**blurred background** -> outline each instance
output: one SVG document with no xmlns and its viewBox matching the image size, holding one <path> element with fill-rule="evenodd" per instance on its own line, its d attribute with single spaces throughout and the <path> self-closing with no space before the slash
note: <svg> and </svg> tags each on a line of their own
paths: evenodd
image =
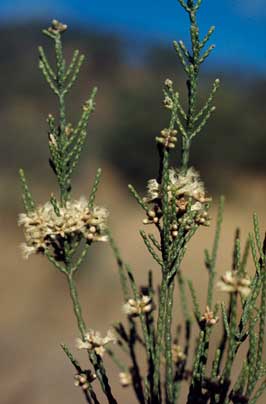
<svg viewBox="0 0 266 404">
<path fill-rule="evenodd" d="M 110 209 L 113 233 L 120 245 L 126 260 L 133 265 L 139 283 L 145 280 L 148 267 L 154 269 L 155 278 L 159 279 L 158 270 L 150 260 L 140 240 L 138 232 L 143 216 L 129 194 L 126 184 L 134 183 L 140 192 L 144 193 L 147 179 L 155 177 L 157 170 L 157 157 L 154 139 L 167 124 L 169 116 L 162 106 L 162 86 L 166 77 L 173 79 L 185 103 L 186 92 L 184 75 L 172 46 L 172 40 L 188 40 L 186 16 L 176 0 L 97 1 L 72 0 L 42 1 L 0 0 L 0 111 L 1 133 L 0 162 L 1 191 L 0 195 L 2 264 L 0 285 L 1 317 L 2 326 L 0 400 L 4 404 L 41 404 L 82 402 L 81 393 L 72 386 L 73 370 L 58 345 L 66 341 L 75 352 L 74 343 L 77 332 L 64 279 L 41 257 L 32 257 L 26 262 L 22 260 L 19 249 L 23 236 L 16 223 L 18 214 L 22 209 L 17 172 L 21 166 L 25 169 L 34 196 L 39 203 L 48 200 L 51 192 L 56 193 L 56 184 L 48 164 L 46 115 L 50 112 L 56 112 L 57 105 L 38 69 L 37 45 L 43 45 L 49 56 L 53 57 L 51 42 L 41 34 L 41 29 L 49 26 L 51 19 L 55 18 L 69 25 L 69 29 L 64 36 L 66 57 L 69 61 L 73 50 L 78 48 L 86 55 L 86 61 L 69 100 L 68 120 L 76 123 L 81 109 L 81 105 L 95 84 L 99 87 L 96 110 L 90 122 L 88 141 L 82 156 L 82 160 L 74 179 L 74 195 L 87 194 L 97 167 L 102 167 L 104 173 L 97 201 Z M 253 210 L 257 211 L 261 219 L 261 227 L 265 229 L 266 163 L 265 155 L 266 145 L 266 10 L 264 0 L 225 0 L 218 2 L 204 0 L 198 21 L 203 35 L 212 24 L 218 29 L 212 38 L 217 47 L 202 69 L 200 102 L 204 102 L 214 79 L 220 77 L 222 85 L 216 98 L 217 111 L 203 132 L 193 143 L 191 157 L 192 163 L 201 173 L 209 193 L 213 198 L 212 216 L 215 217 L 216 203 L 220 194 L 226 194 L 226 209 L 218 269 L 221 273 L 230 268 L 231 252 L 235 228 L 240 225 L 243 244 L 251 227 Z M 105 331 L 115 321 L 122 318 L 121 299 L 115 265 L 108 245 L 92 246 L 91 252 L 77 280 L 89 327 Z M 183 266 L 189 277 L 197 281 L 200 291 L 200 300 L 204 310 L 204 290 L 207 280 L 203 263 L 203 248 L 210 247 L 214 230 L 214 226 L 199 231 L 192 242 Z M 120 403 L 135 403 L 128 391 L 119 388 L 116 370 L 111 370 L 111 376 Z M 224 298 L 221 294 L 217 294 L 218 301 Z M 179 153 L 174 158 L 178 165 Z"/>
</svg>

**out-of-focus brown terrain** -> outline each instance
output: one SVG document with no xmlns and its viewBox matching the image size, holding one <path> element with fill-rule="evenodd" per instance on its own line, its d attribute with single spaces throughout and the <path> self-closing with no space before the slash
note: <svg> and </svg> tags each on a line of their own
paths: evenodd
<svg viewBox="0 0 266 404">
<path fill-rule="evenodd" d="M 42 256 L 32 256 L 26 261 L 22 260 L 19 248 L 24 236 L 16 223 L 18 213 L 22 211 L 17 174 L 19 166 L 25 167 L 31 189 L 38 203 L 46 201 L 56 186 L 47 159 L 45 116 L 55 108 L 55 104 L 38 73 L 37 66 L 33 64 L 35 47 L 42 39 L 36 35 L 37 27 L 25 31 L 21 38 L 24 48 L 23 52 L 18 49 L 15 31 L 1 31 L 2 37 L 9 38 L 9 48 L 0 42 L 1 57 L 9 50 L 0 68 L 1 104 L 0 110 L 1 128 L 1 162 L 0 183 L 1 231 L 0 236 L 2 255 L 0 278 L 1 298 L 1 323 L 0 402 L 4 404 L 70 404 L 82 402 L 81 392 L 73 385 L 73 369 L 60 348 L 60 343 L 66 342 L 83 364 L 86 357 L 75 350 L 75 339 L 78 334 L 65 281 Z M 74 102 L 70 110 L 75 120 L 79 110 L 77 106 L 87 95 L 86 85 L 100 83 L 98 107 L 90 126 L 88 144 L 84 150 L 81 165 L 74 179 L 74 195 L 87 194 L 97 167 L 101 166 L 104 172 L 96 202 L 110 209 L 110 225 L 124 257 L 132 266 L 139 284 L 145 282 L 148 269 L 153 269 L 155 280 L 159 280 L 159 270 L 150 259 L 139 236 L 143 215 L 127 190 L 127 182 L 135 182 L 143 194 L 147 179 L 156 175 L 156 150 L 153 140 L 158 131 L 166 125 L 167 117 L 162 111 L 160 90 L 162 81 L 168 74 L 173 77 L 174 71 L 172 59 L 159 66 L 161 50 L 150 50 L 152 57 L 144 66 L 129 66 L 122 57 L 119 43 L 114 40 L 113 53 L 100 47 L 102 37 L 83 37 L 76 32 L 69 40 L 67 55 L 79 44 L 95 61 L 85 68 L 73 96 Z M 191 243 L 182 267 L 186 276 L 195 282 L 203 310 L 207 280 L 203 252 L 204 248 L 211 248 L 218 195 L 226 193 L 226 204 L 218 266 L 219 274 L 230 269 L 235 228 L 240 226 L 243 246 L 252 227 L 252 214 L 255 210 L 259 215 L 262 233 L 266 227 L 265 203 L 266 197 L 265 147 L 266 141 L 265 126 L 265 78 L 255 78 L 238 89 L 231 77 L 224 75 L 225 86 L 217 100 L 217 121 L 212 120 L 207 131 L 195 143 L 192 155 L 193 164 L 200 170 L 213 199 L 211 228 L 201 228 Z M 87 260 L 78 276 L 78 285 L 85 317 L 89 327 L 105 332 L 113 322 L 122 319 L 121 296 L 115 262 L 108 245 L 99 243 L 92 246 Z M 135 403 L 128 390 L 119 387 L 117 370 L 107 360 L 114 391 L 120 403 Z M 206 71 L 202 90 L 205 94 L 214 73 Z M 177 298 L 175 319 L 180 319 L 179 302 Z M 217 291 L 216 299 L 221 302 L 225 296 Z M 244 99 L 241 93 L 246 91 L 250 98 Z M 109 56 L 109 66 L 103 65 Z M 219 337 L 217 330 L 214 339 Z"/>
</svg>

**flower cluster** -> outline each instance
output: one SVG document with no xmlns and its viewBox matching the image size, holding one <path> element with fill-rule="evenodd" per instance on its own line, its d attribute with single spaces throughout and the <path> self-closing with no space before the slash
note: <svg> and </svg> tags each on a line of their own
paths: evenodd
<svg viewBox="0 0 266 404">
<path fill-rule="evenodd" d="M 172 110 L 174 105 L 172 98 L 167 95 L 164 99 L 163 102 L 164 107 L 170 110 Z"/>
<path fill-rule="evenodd" d="M 206 197 L 204 186 L 197 172 L 191 166 L 185 173 L 175 169 L 169 169 L 168 197 L 169 203 L 173 205 L 176 213 L 176 223 L 173 223 L 171 231 L 172 233 L 172 237 L 175 238 L 177 234 L 179 224 L 183 223 L 185 213 L 187 213 L 188 209 L 193 213 L 193 220 L 185 219 L 186 221 L 185 225 L 188 230 L 193 223 L 209 226 L 209 219 L 207 211 L 210 198 Z M 147 212 L 147 217 L 143 222 L 144 224 L 159 223 L 160 219 L 162 216 L 162 185 L 155 179 L 148 180 L 147 191 L 147 195 L 144 199 L 144 202 L 153 204 L 153 208 Z"/>
<path fill-rule="evenodd" d="M 177 95 L 178 97 L 178 94 L 174 94 L 173 83 L 173 82 L 170 78 L 166 79 L 164 84 L 165 86 L 164 94 L 165 96 L 163 102 L 164 107 L 167 109 L 172 110 L 174 106 L 174 100 Z"/>
<path fill-rule="evenodd" d="M 108 215 L 107 209 L 95 206 L 91 210 L 88 206 L 88 201 L 83 197 L 78 200 L 66 202 L 66 206 L 62 207 L 55 207 L 50 201 L 38 207 L 32 212 L 20 214 L 18 223 L 24 227 L 26 243 L 21 244 L 24 258 L 28 258 L 30 254 L 35 253 L 43 252 L 49 249 L 60 249 L 64 240 L 70 240 L 76 238 L 84 238 L 88 241 L 107 241 L 108 239 L 106 232 L 106 223 Z"/>
<path fill-rule="evenodd" d="M 175 147 L 177 140 L 177 136 L 176 138 L 177 132 L 177 130 L 164 128 L 166 129 L 164 129 L 161 131 L 160 136 L 156 137 L 156 141 L 161 144 L 168 149 L 171 149 Z"/>
<path fill-rule="evenodd" d="M 243 298 L 247 298 L 251 291 L 250 287 L 251 283 L 250 279 L 246 277 L 240 277 L 236 272 L 232 272 L 228 271 L 221 278 L 221 279 L 217 284 L 218 287 L 221 291 L 229 293 L 239 293 Z"/>
<path fill-rule="evenodd" d="M 48 31 L 53 34 L 62 33 L 66 31 L 67 29 L 67 25 L 65 24 L 63 24 L 57 20 L 54 19 L 52 22 L 51 27 L 48 28 Z"/>
<path fill-rule="evenodd" d="M 214 325 L 218 322 L 219 318 L 214 316 L 213 310 L 212 312 L 209 307 L 210 306 L 206 306 L 205 312 L 204 313 L 201 318 L 201 321 L 207 325 L 209 326 L 213 326 Z"/>
<path fill-rule="evenodd" d="M 127 387 L 131 385 L 132 383 L 132 377 L 130 373 L 128 372 L 120 372 L 119 375 L 119 380 L 122 387 Z"/>
<path fill-rule="evenodd" d="M 89 370 L 88 370 L 83 373 L 76 374 L 74 378 L 75 378 L 74 385 L 78 387 L 80 387 L 84 390 L 87 390 L 89 386 L 90 383 L 96 379 L 96 374 L 93 373 Z"/>
<path fill-rule="evenodd" d="M 144 295 L 140 298 L 135 300 L 136 299 L 129 299 L 123 306 L 123 310 L 127 315 L 132 316 L 137 316 L 141 314 L 141 313 L 145 314 L 150 313 L 153 309 L 153 303 L 151 297 L 146 295 Z"/>
<path fill-rule="evenodd" d="M 100 336 L 102 335 L 97 331 L 95 331 L 90 329 L 85 335 L 85 339 L 83 340 L 79 338 L 77 338 L 76 343 L 77 348 L 80 349 L 85 349 L 91 351 L 95 351 L 97 355 L 101 356 L 102 357 L 105 351 L 105 345 L 106 345 L 111 342 L 116 344 L 116 339 L 112 331 L 113 330 L 108 330 L 107 335 L 104 337 Z"/>
<path fill-rule="evenodd" d="M 167 78 L 164 83 L 166 88 L 171 90 L 173 87 L 173 81 L 171 79 Z"/>
<path fill-rule="evenodd" d="M 177 344 L 173 344 L 172 347 L 172 358 L 174 363 L 177 364 L 178 364 L 186 359 L 186 356 L 183 351 L 180 345 Z"/>
</svg>

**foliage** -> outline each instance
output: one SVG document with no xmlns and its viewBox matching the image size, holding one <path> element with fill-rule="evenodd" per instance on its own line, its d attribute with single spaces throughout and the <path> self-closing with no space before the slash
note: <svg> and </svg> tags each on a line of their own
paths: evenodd
<svg viewBox="0 0 266 404">
<path fill-rule="evenodd" d="M 220 199 L 214 242 L 211 251 L 205 251 L 205 264 L 209 277 L 206 300 L 206 308 L 202 310 L 197 297 L 197 289 L 191 280 L 187 280 L 182 269 L 182 262 L 190 240 L 201 226 L 209 226 L 210 220 L 208 212 L 211 200 L 198 173 L 190 164 L 190 152 L 192 140 L 200 134 L 215 110 L 214 97 L 219 86 L 219 79 L 215 80 L 203 106 L 199 106 L 199 77 L 201 65 L 214 49 L 214 45 L 206 46 L 215 30 L 212 26 L 201 40 L 197 20 L 197 13 L 201 5 L 201 0 L 178 0 L 189 17 L 191 45 L 187 48 L 182 41 L 174 42 L 175 50 L 187 77 L 187 109 L 182 103 L 172 80 L 165 79 L 163 106 L 170 112 L 169 124 L 155 137 L 159 158 L 159 171 L 156 179 L 148 179 L 146 196 L 142 197 L 131 184 L 129 190 L 146 215 L 142 223 L 153 228 L 150 232 L 141 230 L 140 234 L 147 249 L 161 273 L 158 297 L 154 289 L 152 270 L 147 273 L 147 285 L 138 288 L 132 269 L 123 260 L 107 224 L 108 211 L 94 204 L 102 170 L 97 171 L 90 195 L 75 201 L 71 199 L 72 175 L 78 163 L 87 135 L 87 126 L 95 105 L 96 88 L 93 90 L 83 106 L 80 120 L 75 126 L 67 120 L 65 98 L 77 79 L 84 57 L 75 50 L 71 63 L 67 66 L 62 47 L 62 35 L 68 27 L 54 19 L 50 28 L 42 32 L 54 42 L 55 54 L 55 67 L 51 65 L 42 47 L 39 48 L 40 61 L 39 66 L 49 86 L 57 98 L 59 107 L 59 123 L 51 113 L 47 118 L 50 164 L 57 179 L 59 188 L 59 198 L 52 194 L 50 200 L 43 205 L 37 207 L 29 189 L 24 172 L 20 170 L 23 200 L 26 213 L 20 215 L 19 222 L 24 228 L 26 242 L 22 245 L 25 258 L 34 253 L 43 254 L 66 278 L 80 335 L 77 341 L 77 348 L 87 352 L 90 366 L 83 370 L 67 346 L 61 346 L 76 370 L 75 384 L 81 388 L 88 403 L 99 403 L 94 386 L 98 381 L 108 403 L 116 403 L 109 381 L 104 361 L 104 354 L 108 354 L 118 368 L 121 385 L 125 387 L 131 386 L 139 403 L 162 403 L 173 404 L 179 401 L 182 385 L 189 385 L 187 403 L 235 403 L 246 402 L 255 403 L 264 392 L 266 364 L 264 358 L 266 299 L 266 243 L 261 241 L 258 218 L 254 214 L 254 235 L 250 235 L 243 251 L 238 230 L 235 237 L 232 268 L 223 275 L 218 283 L 218 287 L 229 296 L 229 305 L 215 303 L 216 266 L 223 213 L 224 199 Z M 115 256 L 124 299 L 123 307 L 127 321 L 126 325 L 119 322 L 103 337 L 85 324 L 76 286 L 75 276 L 93 243 L 99 241 L 109 241 Z M 218 311 L 222 321 L 223 333 L 213 356 L 211 352 L 213 330 L 218 322 Z M 176 286 L 182 302 L 183 323 L 174 323 L 173 308 L 176 297 L 174 293 Z M 241 346 L 247 346 L 247 353 L 237 377 L 233 377 L 232 370 Z M 128 357 L 127 364 L 123 363 L 109 344 L 115 342 Z M 246 271 L 247 259 L 251 250 L 256 273 L 250 278 Z M 170 155 L 176 153 L 178 140 L 181 145 L 180 159 L 176 154 L 173 167 L 170 163 Z M 139 348 L 143 350 L 147 366 L 142 365 L 138 352 Z M 193 353 L 192 329 L 196 328 L 198 334 Z M 189 289 L 191 297 L 192 313 L 187 294 Z M 183 335 L 184 347 L 180 345 Z"/>
<path fill-rule="evenodd" d="M 88 62 L 81 71 L 78 84 L 72 88 L 70 118 L 78 116 L 80 99 L 87 98 L 86 85 L 80 85 L 88 80 L 100 87 L 100 96 L 97 105 L 97 115 L 91 121 L 90 126 L 97 141 L 85 147 L 86 152 L 81 157 L 80 165 L 85 166 L 88 158 L 96 160 L 104 158 L 128 182 L 133 182 L 139 186 L 143 186 L 143 177 L 151 177 L 157 168 L 156 149 L 152 147 L 152 135 L 165 125 L 167 117 L 159 102 L 153 102 L 161 96 L 160 82 L 166 77 L 173 78 L 180 91 L 180 98 L 183 99 L 185 84 L 181 67 L 176 64 L 175 54 L 168 45 L 158 45 L 151 43 L 140 43 L 137 49 L 126 37 L 121 42 L 113 35 L 91 30 L 72 27 L 67 34 L 68 38 L 64 45 L 64 52 L 68 61 L 74 49 L 82 49 L 82 53 L 88 56 Z M 0 47 L 2 58 L 0 66 L 1 107 L 0 114 L 3 132 L 0 155 L 2 179 L 15 177 L 18 165 L 33 170 L 32 182 L 38 182 L 40 174 L 46 179 L 42 186 L 48 186 L 49 179 L 46 175 L 47 146 L 39 148 L 39 141 L 44 142 L 45 126 L 43 116 L 54 110 L 56 106 L 50 95 L 48 86 L 40 88 L 40 77 L 35 61 L 25 55 L 30 55 L 40 41 L 39 27 L 44 23 L 29 22 L 19 25 L 12 21 L 0 27 L 1 42 Z M 204 143 L 201 137 L 195 138 L 190 154 L 194 165 L 200 169 L 210 192 L 225 192 L 224 185 L 231 185 L 234 190 L 230 176 L 224 174 L 224 169 L 245 175 L 251 171 L 265 169 L 264 149 L 266 145 L 261 129 L 265 124 L 265 78 L 241 64 L 241 73 L 233 68 L 237 65 L 232 61 L 233 65 L 219 63 L 219 75 L 223 83 L 216 101 L 217 111 L 214 118 L 204 129 Z M 199 101 L 203 103 L 209 91 L 209 84 L 218 68 L 215 64 L 207 63 L 201 73 Z M 5 197 L 5 209 L 14 210 L 14 199 Z M 53 57 L 50 47 L 46 51 L 48 58 Z M 151 155 L 151 159 L 146 159 L 148 148 Z M 149 105 L 150 114 L 146 114 L 146 105 Z M 17 75 L 17 65 L 21 73 Z"/>
</svg>

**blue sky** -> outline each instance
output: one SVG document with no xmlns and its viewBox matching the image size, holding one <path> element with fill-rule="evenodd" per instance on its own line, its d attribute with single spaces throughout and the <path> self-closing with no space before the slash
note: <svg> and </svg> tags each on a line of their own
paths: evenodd
<svg viewBox="0 0 266 404">
<path fill-rule="evenodd" d="M 114 31 L 139 41 L 160 41 L 164 43 L 170 43 L 174 39 L 186 38 L 186 20 L 183 11 L 176 0 L 136 0 L 132 1 L 120 0 L 47 0 L 40 1 L 35 0 L 0 0 L 0 22 L 8 23 L 11 19 L 26 20 L 32 18 L 41 18 L 49 20 L 55 18 L 70 24 L 81 24 L 88 27 L 95 26 L 108 31 Z M 204 0 L 199 17 L 202 33 L 206 31 L 210 25 L 216 25 L 216 33 L 213 39 L 217 47 L 213 60 L 216 64 L 227 63 L 236 69 L 255 71 L 266 73 L 266 11 L 265 0 Z"/>
</svg>

